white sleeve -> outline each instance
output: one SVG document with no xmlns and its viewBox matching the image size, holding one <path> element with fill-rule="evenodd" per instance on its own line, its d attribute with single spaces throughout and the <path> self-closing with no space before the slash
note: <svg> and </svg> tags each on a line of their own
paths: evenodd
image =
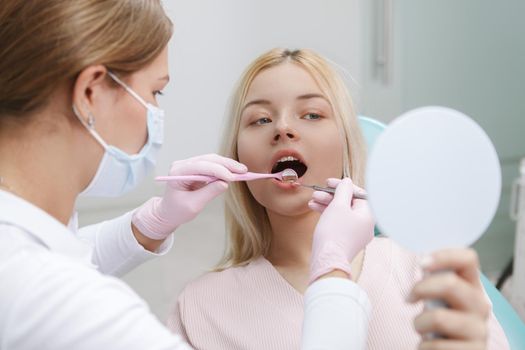
<svg viewBox="0 0 525 350">
<path fill-rule="evenodd" d="M 145 304 L 129 287 L 116 278 L 102 275 L 96 271 L 63 258 L 43 259 L 19 255 L 19 259 L 12 259 L 13 266 L 20 266 L 19 271 L 21 275 L 12 275 L 14 284 L 20 287 L 11 290 L 9 305 L 4 305 L 7 309 L 0 319 L 0 349 L 83 350 L 105 349 L 118 350 L 189 350 L 190 348 L 180 337 L 173 334 L 158 321 Z"/>
<path fill-rule="evenodd" d="M 171 249 L 173 242 L 173 234 L 166 239 L 155 253 L 148 251 L 141 245 L 137 241 L 131 229 L 131 222 L 132 212 L 129 212 L 119 217 L 100 223 L 81 228 L 78 233 L 80 239 L 88 242 L 93 245 L 93 262 L 103 274 L 117 276 L 121 276 L 143 263 L 156 257 L 164 255 Z"/>
<path fill-rule="evenodd" d="M 365 291 L 355 283 L 350 280 L 341 278 L 325 278 L 314 282 L 307 290 L 305 294 L 305 315 L 303 323 L 303 329 L 301 350 L 341 350 L 354 349 L 358 350 L 366 348 L 369 317 L 371 308 L 369 300 Z"/>
</svg>

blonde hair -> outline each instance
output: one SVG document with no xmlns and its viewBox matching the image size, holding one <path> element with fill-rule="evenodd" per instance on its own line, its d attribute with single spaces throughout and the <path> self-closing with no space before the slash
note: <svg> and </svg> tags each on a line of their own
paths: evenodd
<svg viewBox="0 0 525 350">
<path fill-rule="evenodd" d="M 88 66 L 100 64 L 122 76 L 135 72 L 145 66 L 158 56 L 167 44 L 172 35 L 172 25 L 159 0 L 3 0 L 0 9 L 0 116 L 23 116 L 45 105 L 59 84 L 68 83 L 72 86 L 79 73 Z"/>
<path fill-rule="evenodd" d="M 343 176 L 350 176 L 356 184 L 363 186 L 366 149 L 365 143 L 360 131 L 350 95 L 342 79 L 328 61 L 313 51 L 304 49 L 292 51 L 285 49 L 274 49 L 263 54 L 250 64 L 241 77 L 233 94 L 221 149 L 221 155 L 238 160 L 237 140 L 240 124 L 241 114 L 247 93 L 254 78 L 264 70 L 288 62 L 295 64 L 306 70 L 316 82 L 330 103 L 336 120 L 339 125 L 344 143 L 343 155 Z M 225 209 L 226 229 L 229 234 L 226 253 L 216 270 L 220 270 L 230 267 L 243 265 L 262 255 L 266 255 L 271 244 L 271 228 L 265 208 L 255 200 L 244 182 L 231 183 L 226 196 Z"/>
</svg>

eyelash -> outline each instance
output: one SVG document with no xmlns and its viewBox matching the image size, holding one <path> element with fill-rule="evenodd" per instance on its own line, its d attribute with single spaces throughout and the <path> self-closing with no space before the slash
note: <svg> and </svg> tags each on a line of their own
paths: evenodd
<svg viewBox="0 0 525 350">
<path fill-rule="evenodd" d="M 263 117 L 258 119 L 251 124 L 256 125 L 263 125 L 259 123 L 261 120 L 267 119 L 265 120 L 270 120 L 271 122 L 271 119 L 267 117 Z"/>
<path fill-rule="evenodd" d="M 319 120 L 323 118 L 323 116 L 317 113 L 308 113 L 304 115 L 301 118 L 308 120 Z M 260 123 L 263 120 L 269 120 L 271 123 L 271 119 L 267 117 L 263 117 L 258 119 L 251 124 L 256 125 L 264 125 Z M 318 117 L 314 119 L 306 118 L 308 116 L 315 116 Z M 265 122 L 264 124 L 266 124 Z"/>
<path fill-rule="evenodd" d="M 159 90 L 153 92 L 154 96 L 162 96 L 164 95 L 163 91 Z"/>
<path fill-rule="evenodd" d="M 309 113 L 305 114 L 302 118 L 308 119 L 308 118 L 305 118 L 305 117 L 310 115 L 312 116 L 316 116 L 319 118 L 313 119 L 309 119 L 310 120 L 319 120 L 323 118 L 323 116 L 317 113 Z"/>
</svg>

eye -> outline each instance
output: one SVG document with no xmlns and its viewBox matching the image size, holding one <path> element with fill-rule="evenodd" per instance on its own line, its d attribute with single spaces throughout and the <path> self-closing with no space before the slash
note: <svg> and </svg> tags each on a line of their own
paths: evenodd
<svg viewBox="0 0 525 350">
<path fill-rule="evenodd" d="M 265 117 L 257 119 L 254 123 L 253 121 L 253 124 L 258 125 L 263 125 L 269 123 L 271 123 L 271 119 L 266 117 Z"/>
<path fill-rule="evenodd" d="M 322 118 L 322 116 L 316 113 L 308 113 L 303 116 L 304 119 L 311 120 L 318 120 Z"/>
<path fill-rule="evenodd" d="M 162 96 L 164 95 L 163 91 L 159 90 L 157 90 L 153 92 L 154 96 Z"/>
</svg>

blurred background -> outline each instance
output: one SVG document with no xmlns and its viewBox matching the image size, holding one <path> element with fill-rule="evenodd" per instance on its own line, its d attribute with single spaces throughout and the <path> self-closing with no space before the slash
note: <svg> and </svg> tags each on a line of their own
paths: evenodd
<svg viewBox="0 0 525 350">
<path fill-rule="evenodd" d="M 501 278 L 512 273 L 512 260 L 515 254 L 516 221 L 511 219 L 511 194 L 514 181 L 519 178 L 520 159 L 525 156 L 525 20 L 525 1 L 519 0 L 440 0 L 329 0 L 264 0 L 168 0 L 165 6 L 175 25 L 175 33 L 170 44 L 170 68 L 171 82 L 160 102 L 166 113 L 166 139 L 156 172 L 135 191 L 123 198 L 113 200 L 81 199 L 78 203 L 80 225 L 86 225 L 115 217 L 136 207 L 152 196 L 162 194 L 163 187 L 153 182 L 153 176 L 166 174 L 172 161 L 217 151 L 224 124 L 223 118 L 231 91 L 242 70 L 257 56 L 274 47 L 314 49 L 337 64 L 343 73 L 354 99 L 358 114 L 369 116 L 387 123 L 407 110 L 424 105 L 442 105 L 457 109 L 474 118 L 487 132 L 497 149 L 503 172 L 503 186 L 499 209 L 488 231 L 474 246 L 480 255 L 483 271 L 496 283 L 506 281 L 503 288 L 509 288 L 509 279 Z M 174 248 L 168 255 L 150 262 L 123 277 L 151 306 L 154 312 L 164 321 L 170 305 L 187 282 L 212 268 L 223 254 L 225 238 L 222 200 L 216 200 L 193 222 L 183 226 L 176 232 Z M 525 250 L 517 256 L 515 263 L 525 267 Z"/>
</svg>

